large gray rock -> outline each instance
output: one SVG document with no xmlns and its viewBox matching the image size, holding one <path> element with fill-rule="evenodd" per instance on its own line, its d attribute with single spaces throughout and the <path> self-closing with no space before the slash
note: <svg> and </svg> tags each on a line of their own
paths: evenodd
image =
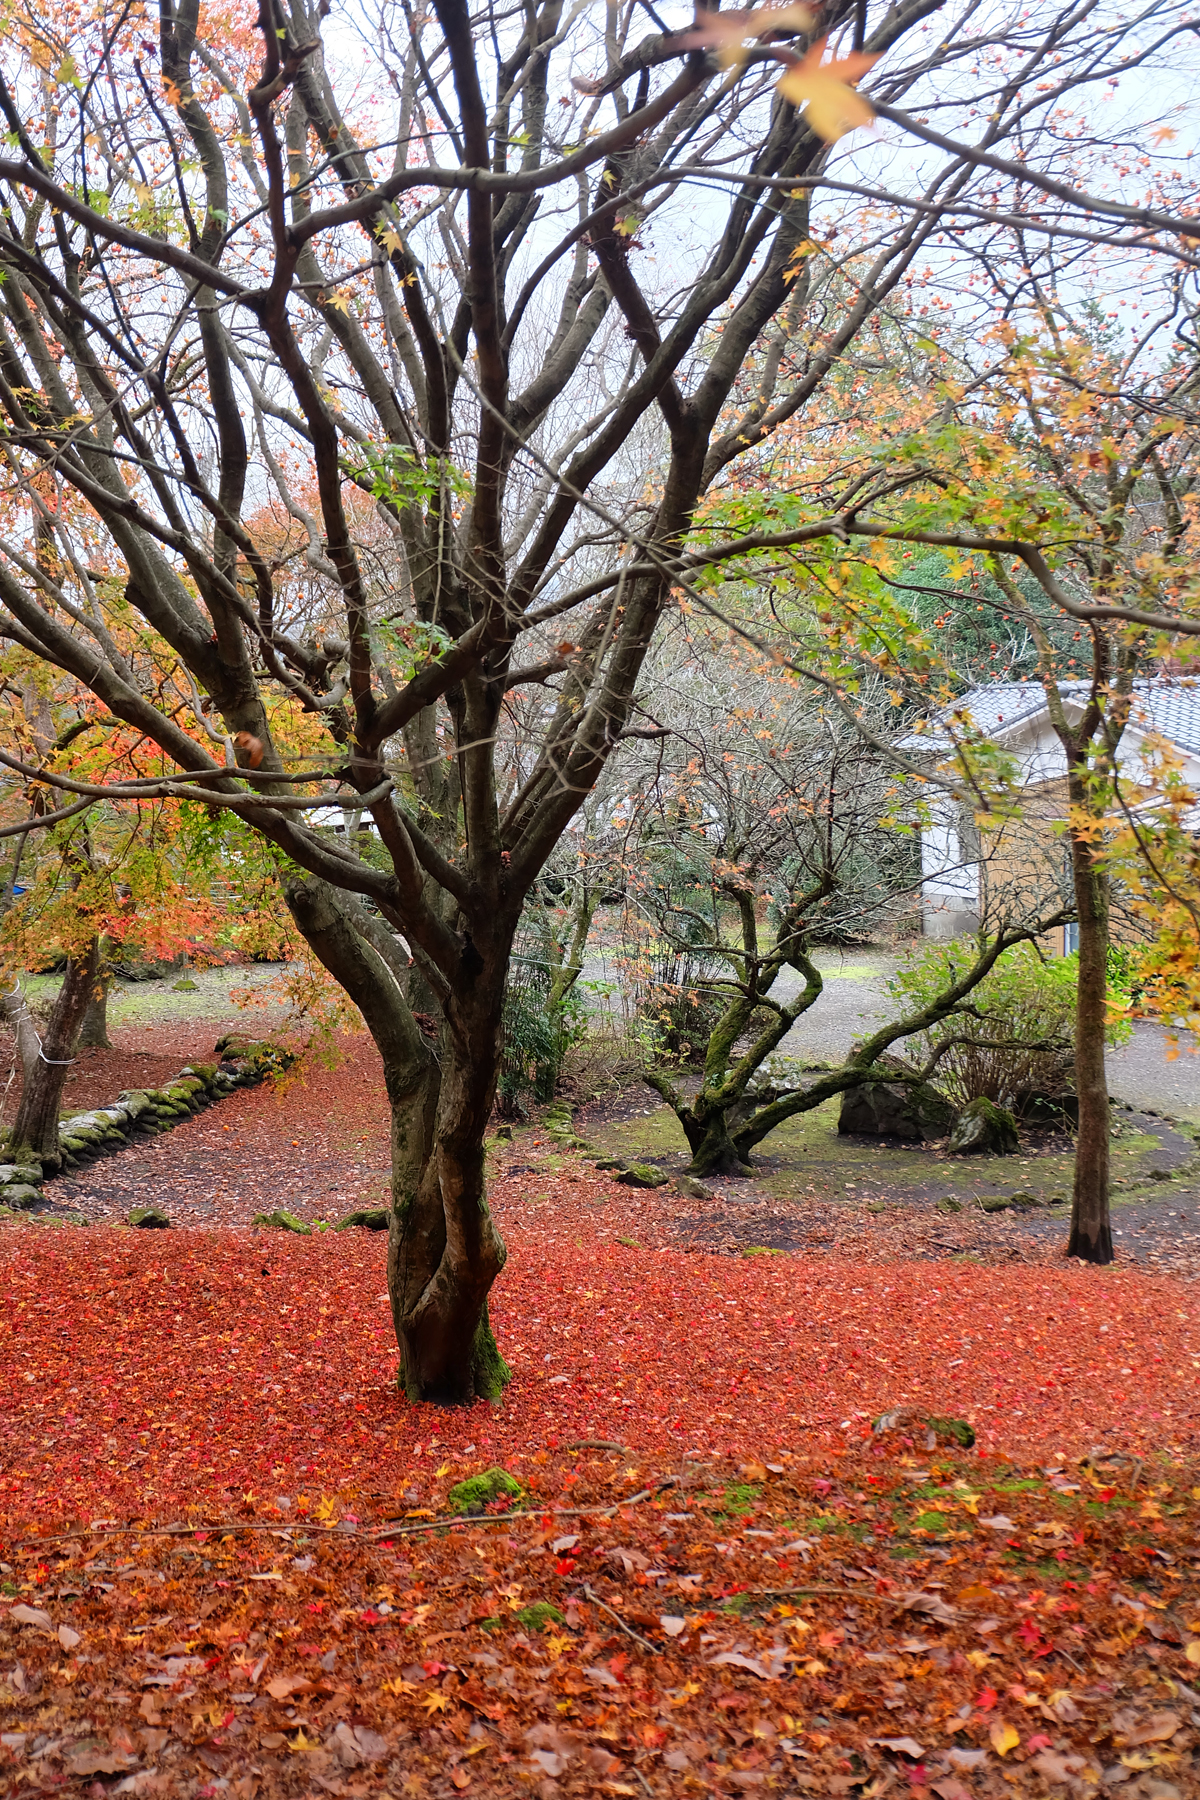
<svg viewBox="0 0 1200 1800">
<path fill-rule="evenodd" d="M 0 1189 L 0 1201 L 9 1208 L 27 1210 L 39 1205 L 45 1199 L 41 1189 L 29 1184 L 13 1182 Z"/>
<path fill-rule="evenodd" d="M 981 1097 L 970 1102 L 961 1111 L 953 1126 L 946 1149 L 953 1154 L 987 1154 L 1004 1155 L 1016 1153 L 1020 1147 L 1015 1121 L 1011 1113 L 985 1098 Z"/>
<path fill-rule="evenodd" d="M 910 1141 L 927 1141 L 944 1136 L 953 1122 L 954 1108 L 936 1089 L 925 1083 L 899 1084 L 874 1082 L 848 1090 L 843 1096 L 838 1125 L 839 1133 L 901 1138 Z"/>
</svg>

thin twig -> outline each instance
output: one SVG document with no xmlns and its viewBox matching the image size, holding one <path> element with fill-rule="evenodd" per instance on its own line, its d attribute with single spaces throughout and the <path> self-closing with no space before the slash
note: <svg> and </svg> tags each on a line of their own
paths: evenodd
<svg viewBox="0 0 1200 1800">
<path fill-rule="evenodd" d="M 852 1598 L 856 1600 L 866 1598 L 887 1602 L 895 1597 L 891 1595 L 872 1593 L 868 1590 L 860 1590 L 828 1585 L 815 1585 L 778 1589 L 744 1589 L 733 1595 L 727 1596 L 727 1600 L 738 1600 L 747 1596 L 776 1599 L 812 1595 L 828 1595 Z"/>
<path fill-rule="evenodd" d="M 282 1535 L 294 1532 L 376 1542 L 382 1538 L 474 1525 L 488 1525 L 544 1517 L 612 1516 L 623 1507 L 641 1503 L 666 1488 L 677 1485 L 679 1479 L 671 1475 L 658 1484 L 612 1503 L 571 1507 L 547 1506 L 523 1509 L 500 1514 L 456 1514 L 418 1522 L 392 1521 L 362 1530 L 348 1529 L 341 1525 L 321 1525 L 300 1519 L 288 1524 L 276 1523 L 229 1522 L 161 1527 L 141 1527 L 133 1524 L 91 1528 L 19 1540 L 24 1545 L 45 1545 L 53 1543 L 134 1535 L 147 1538 L 154 1537 L 226 1536 L 241 1533 L 267 1532 Z"/>
<path fill-rule="evenodd" d="M 661 1654 L 661 1647 L 644 1637 L 628 1624 L 617 1611 L 603 1602 L 590 1586 L 584 1583 L 581 1590 L 586 1599 L 611 1617 L 623 1632 L 648 1651 L 654 1654 Z"/>
</svg>

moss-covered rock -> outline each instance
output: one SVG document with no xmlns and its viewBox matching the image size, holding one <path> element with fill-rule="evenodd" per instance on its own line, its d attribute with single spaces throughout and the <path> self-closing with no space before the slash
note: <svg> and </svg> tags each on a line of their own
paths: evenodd
<svg viewBox="0 0 1200 1800">
<path fill-rule="evenodd" d="M 954 1445 L 961 1448 L 971 1448 L 975 1442 L 975 1431 L 965 1419 L 927 1414 L 917 1408 L 899 1407 L 881 1414 L 873 1423 L 873 1430 L 878 1437 L 895 1432 L 930 1451 L 940 1445 Z"/>
<path fill-rule="evenodd" d="M 670 1178 L 660 1169 L 652 1165 L 641 1163 L 624 1166 L 616 1178 L 618 1184 L 641 1189 L 653 1189 L 666 1185 Z"/>
<path fill-rule="evenodd" d="M 969 1102 L 959 1114 L 950 1133 L 947 1149 L 951 1155 L 984 1154 L 1006 1155 L 1016 1153 L 1020 1147 L 1016 1123 L 1010 1112 L 982 1096 Z"/>
<path fill-rule="evenodd" d="M 976 1434 L 968 1422 L 960 1418 L 937 1416 L 929 1416 L 926 1422 L 930 1431 L 935 1435 L 939 1444 L 947 1444 L 952 1443 L 962 1448 L 972 1448 L 976 1440 Z"/>
<path fill-rule="evenodd" d="M 128 1215 L 128 1223 L 134 1227 L 155 1229 L 170 1228 L 171 1222 L 167 1214 L 159 1208 L 147 1206 L 132 1208 Z"/>
<path fill-rule="evenodd" d="M 40 1187 L 24 1183 L 10 1183 L 0 1189 L 0 1200 L 10 1208 L 26 1210 L 41 1203 L 44 1197 Z"/>
<path fill-rule="evenodd" d="M 519 1609 L 513 1617 L 524 1629 L 541 1631 L 551 1624 L 565 1624 L 565 1615 L 551 1603 L 544 1601 L 538 1601 Z"/>
<path fill-rule="evenodd" d="M 838 1134 L 890 1137 L 916 1142 L 938 1139 L 950 1129 L 955 1110 L 949 1101 L 927 1082 L 899 1083 L 872 1082 L 847 1090 L 841 1101 L 838 1125 Z"/>
<path fill-rule="evenodd" d="M 507 1471 L 497 1466 L 471 1477 L 451 1488 L 448 1498 L 449 1512 L 457 1514 L 480 1514 L 499 1497 L 509 1496 L 519 1500 L 523 1491 L 519 1482 Z"/>
<path fill-rule="evenodd" d="M 950 1197 L 945 1197 L 936 1203 L 935 1210 L 940 1214 L 957 1214 L 963 1211 L 962 1203 Z"/>
<path fill-rule="evenodd" d="M 388 1229 L 390 1209 L 382 1207 L 369 1209 L 360 1209 L 352 1212 L 340 1221 L 335 1228 L 339 1231 L 355 1227 L 379 1231 Z"/>
<path fill-rule="evenodd" d="M 268 1227 L 282 1229 L 300 1235 L 311 1235 L 311 1228 L 294 1215 L 281 1208 L 268 1213 L 259 1213 L 255 1215 L 252 1222 L 253 1226 Z"/>
</svg>

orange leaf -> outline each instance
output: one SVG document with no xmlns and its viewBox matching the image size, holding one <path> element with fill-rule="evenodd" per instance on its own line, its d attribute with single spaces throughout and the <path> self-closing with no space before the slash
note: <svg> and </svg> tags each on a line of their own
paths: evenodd
<svg viewBox="0 0 1200 1800">
<path fill-rule="evenodd" d="M 841 61 L 822 63 L 826 42 L 823 38 L 778 81 L 778 91 L 793 104 L 806 107 L 806 121 L 817 134 L 831 143 L 853 129 L 870 123 L 875 115 L 870 103 L 856 93 L 851 85 L 870 69 L 878 57 L 857 51 Z"/>
</svg>

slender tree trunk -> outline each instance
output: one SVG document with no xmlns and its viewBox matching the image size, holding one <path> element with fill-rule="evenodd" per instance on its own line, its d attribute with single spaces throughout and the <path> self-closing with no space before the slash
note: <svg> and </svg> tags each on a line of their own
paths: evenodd
<svg viewBox="0 0 1200 1800">
<path fill-rule="evenodd" d="M 1108 881 L 1105 872 L 1097 866 L 1093 844 L 1087 837 L 1071 837 L 1072 864 L 1079 933 L 1079 964 L 1076 1013 L 1075 1075 L 1079 1112 L 1071 1228 L 1067 1254 L 1097 1264 L 1109 1264 L 1114 1258 L 1109 1210 L 1110 1121 L 1105 1058 L 1107 955 L 1109 939 Z"/>
<path fill-rule="evenodd" d="M 59 1143 L 59 1114 L 67 1070 L 74 1058 L 80 1027 L 96 981 L 98 948 L 94 937 L 83 956 L 69 958 L 61 987 L 37 1054 L 26 1068 L 21 1099 L 9 1139 L 10 1150 L 26 1152 L 42 1162 L 45 1168 L 56 1170 L 62 1164 Z"/>
</svg>

